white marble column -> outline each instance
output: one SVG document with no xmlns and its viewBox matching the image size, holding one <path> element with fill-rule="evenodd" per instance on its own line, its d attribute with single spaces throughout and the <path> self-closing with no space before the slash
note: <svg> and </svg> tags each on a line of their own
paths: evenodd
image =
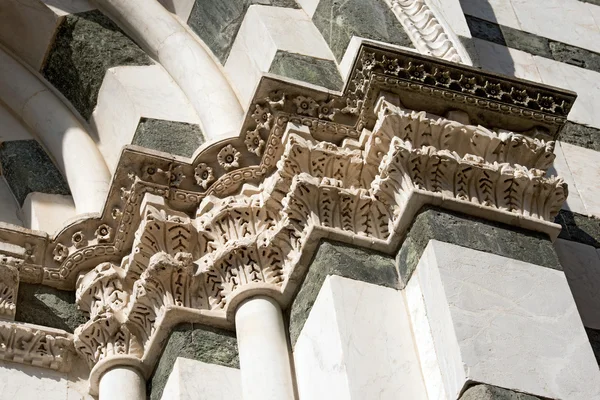
<svg viewBox="0 0 600 400">
<path fill-rule="evenodd" d="M 100 212 L 107 194 L 110 178 L 107 166 L 95 143 L 74 114 L 35 72 L 28 69 L 0 46 L 0 100 L 36 135 L 56 162 L 57 166 L 64 175 L 71 191 L 77 212 L 82 213 Z"/>
<path fill-rule="evenodd" d="M 201 43 L 188 32 L 177 19 L 155 0 L 95 0 L 99 7 L 119 23 L 144 49 L 152 54 L 169 73 L 181 88 L 194 107 L 201 121 L 202 130 L 207 141 L 237 133 L 243 114 L 239 101 L 217 62 Z"/>
<path fill-rule="evenodd" d="M 142 375 L 134 368 L 126 366 L 111 368 L 101 376 L 99 386 L 99 400 L 146 400 L 146 382 Z"/>
<path fill-rule="evenodd" d="M 295 398 L 292 377 L 289 348 L 284 327 L 281 308 L 275 300 L 267 297 L 260 296 L 245 300 L 237 309 L 235 318 L 238 343 L 243 394 L 243 400 L 290 400 Z"/>
</svg>

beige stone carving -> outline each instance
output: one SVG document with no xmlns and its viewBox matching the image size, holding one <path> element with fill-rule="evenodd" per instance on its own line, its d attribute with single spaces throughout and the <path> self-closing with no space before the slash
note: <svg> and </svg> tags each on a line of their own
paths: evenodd
<svg viewBox="0 0 600 400">
<path fill-rule="evenodd" d="M 8 322 L 0 321 L 0 360 L 15 362 L 62 371 L 67 371 L 70 367 L 70 360 L 73 353 L 73 340 L 72 335 L 60 330 L 14 322 Z"/>
<path fill-rule="evenodd" d="M 19 273 L 17 267 L 8 263 L 0 263 L 0 319 L 10 320 L 14 320 L 16 311 L 16 307 L 19 282 Z"/>
</svg>

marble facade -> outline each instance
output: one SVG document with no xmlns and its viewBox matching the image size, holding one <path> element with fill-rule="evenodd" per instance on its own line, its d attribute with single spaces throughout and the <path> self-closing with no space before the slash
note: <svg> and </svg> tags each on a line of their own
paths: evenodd
<svg viewBox="0 0 600 400">
<path fill-rule="evenodd" d="M 600 399 L 600 212 L 597 159 L 596 74 L 595 18 L 600 6 L 577 0 L 548 5 L 537 17 L 532 15 L 540 1 L 499 1 L 369 0 L 340 3 L 328 0 L 102 0 L 8 0 L 0 4 L 0 274 L 0 400 L 39 397 L 70 400 L 215 399 L 271 400 L 354 399 Z M 561 56 L 551 58 L 534 43 L 556 43 Z M 557 31 L 541 23 L 545 19 L 574 28 Z M 555 11 L 565 13 L 565 21 L 556 21 Z"/>
</svg>

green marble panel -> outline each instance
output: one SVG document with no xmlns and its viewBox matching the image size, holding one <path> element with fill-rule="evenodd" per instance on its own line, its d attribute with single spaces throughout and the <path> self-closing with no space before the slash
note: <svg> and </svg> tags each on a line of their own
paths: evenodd
<svg viewBox="0 0 600 400">
<path fill-rule="evenodd" d="M 115 24 L 98 10 L 69 15 L 64 18 L 58 30 L 42 71 L 43 75 L 51 83 L 66 97 L 85 119 L 89 119 L 96 105 L 98 94 L 106 72 L 109 68 L 118 66 L 147 65 L 153 64 L 152 60 Z"/>
<path fill-rule="evenodd" d="M 142 118 L 136 130 L 132 143 L 133 144 L 152 149 L 186 157 L 191 157 L 204 141 L 200 127 L 197 125 L 174 121 L 160 120 L 156 119 Z"/>
<path fill-rule="evenodd" d="M 335 62 L 331 60 L 327 60 L 319 59 L 304 55 L 291 53 L 283 51 L 278 51 L 271 65 L 269 72 L 275 74 L 302 81 L 327 88 L 327 89 L 341 91 L 344 83 Z"/>
<path fill-rule="evenodd" d="M 356 36 L 408 47 L 413 47 L 411 40 L 390 8 L 383 0 L 347 0 L 343 1 L 333 0 L 321 0 L 313 16 L 313 21 L 329 45 L 337 61 L 340 62 L 352 37 Z"/>
<path fill-rule="evenodd" d="M 35 324 L 64 330 L 72 333 L 78 326 L 83 324 L 88 321 L 88 317 L 79 309 L 75 302 L 75 292 L 71 292 L 63 291 L 46 286 L 32 284 L 20 283 L 19 287 L 15 320 L 22 322 Z"/>
<path fill-rule="evenodd" d="M 28 193 L 37 192 L 52 194 L 71 195 L 68 185 L 58 169 L 40 144 L 34 140 L 19 140 L 17 141 L 8 141 L 0 144 L 0 164 L 2 167 L 2 173 L 5 179 L 18 202 L 22 206 Z"/>
</svg>

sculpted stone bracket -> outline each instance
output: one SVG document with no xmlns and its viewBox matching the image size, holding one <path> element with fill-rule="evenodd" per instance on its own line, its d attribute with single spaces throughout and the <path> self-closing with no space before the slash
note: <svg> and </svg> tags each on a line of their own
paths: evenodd
<svg viewBox="0 0 600 400">
<path fill-rule="evenodd" d="M 161 342 L 172 324 L 185 320 L 232 328 L 234 307 L 245 297 L 267 292 L 285 306 L 300 282 L 320 238 L 327 237 L 388 252 L 395 251 L 414 216 L 424 204 L 431 204 L 557 236 L 560 227 L 551 222 L 567 196 L 567 187 L 560 178 L 544 176 L 554 157 L 554 141 L 576 97 L 572 93 L 518 80 L 492 75 L 467 67 L 406 52 L 395 52 L 372 45 L 362 45 L 343 93 L 328 93 L 267 76 L 262 79 L 239 136 L 203 147 L 191 161 L 131 146 L 123 151 L 102 215 L 83 218 L 68 225 L 53 238 L 26 230 L 0 227 L 0 247 L 5 263 L 17 269 L 22 280 L 77 291 L 79 306 L 90 314 L 90 320 L 75 332 L 75 348 L 94 368 L 92 375 L 97 378 L 111 363 L 128 363 L 150 374 Z"/>
</svg>

